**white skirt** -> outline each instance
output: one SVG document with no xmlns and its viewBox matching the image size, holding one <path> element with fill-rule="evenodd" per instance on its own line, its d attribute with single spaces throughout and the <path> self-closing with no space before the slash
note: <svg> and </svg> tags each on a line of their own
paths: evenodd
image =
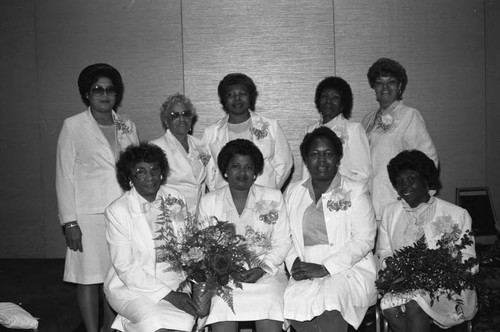
<svg viewBox="0 0 500 332">
<path fill-rule="evenodd" d="M 184 311 L 179 309 L 167 301 L 163 300 L 156 302 L 147 297 L 139 295 L 134 299 L 122 299 L 118 298 L 120 294 L 115 297 L 108 296 L 108 301 L 111 307 L 119 314 L 111 327 L 120 331 L 131 332 L 153 332 L 161 328 L 182 331 L 191 331 L 194 325 L 195 321 L 194 317 Z M 165 272 L 168 263 L 156 263 L 156 277 L 172 289 L 176 290 L 183 279 L 182 275 L 174 271 Z M 186 287 L 182 292 L 189 293 L 190 288 Z"/>
<path fill-rule="evenodd" d="M 213 296 L 210 313 L 205 324 L 228 321 L 253 321 L 266 319 L 284 322 L 283 311 L 283 296 L 287 282 L 287 277 L 282 266 L 276 276 L 266 274 L 254 283 L 243 283 L 243 289 L 237 288 L 232 291 L 234 312 L 222 298 L 218 296 Z"/>
<path fill-rule="evenodd" d="M 376 292 L 374 284 L 375 275 L 368 278 L 354 267 L 346 271 L 332 276 L 297 281 L 291 277 L 284 293 L 284 318 L 299 321 L 309 321 L 327 311 L 338 310 L 346 322 L 357 329 L 363 320 L 369 306 L 361 306 L 354 300 L 359 298 L 370 299 L 363 302 L 376 303 Z M 327 257 L 329 250 L 328 246 L 324 245 L 318 245 L 313 247 L 305 247 L 305 256 L 304 261 L 319 264 Z M 373 286 L 369 288 L 365 287 L 367 283 L 371 284 L 373 281 Z"/>
<path fill-rule="evenodd" d="M 82 239 L 83 251 L 74 251 L 67 248 L 63 280 L 68 282 L 87 285 L 94 284 L 103 284 L 105 276 L 111 266 L 108 245 L 106 239 L 105 222 L 105 218 L 104 214 L 92 214 L 90 215 L 77 215 L 77 221 L 82 232 Z"/>
</svg>

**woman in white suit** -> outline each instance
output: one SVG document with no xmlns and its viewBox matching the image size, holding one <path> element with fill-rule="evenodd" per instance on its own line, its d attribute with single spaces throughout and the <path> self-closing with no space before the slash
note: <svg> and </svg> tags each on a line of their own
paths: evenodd
<svg viewBox="0 0 500 332">
<path fill-rule="evenodd" d="M 78 302 L 87 331 L 94 332 L 99 331 L 98 316 L 100 289 L 110 265 L 105 235 L 104 209 L 123 193 L 116 179 L 115 164 L 119 153 L 131 144 L 138 144 L 138 138 L 134 123 L 117 114 L 114 110 L 119 106 L 123 96 L 123 85 L 121 76 L 115 68 L 106 64 L 95 64 L 87 67 L 82 71 L 78 79 L 78 85 L 82 100 L 88 108 L 83 112 L 66 119 L 63 124 L 59 137 L 57 147 L 56 176 L 56 189 L 58 204 L 59 219 L 63 228 L 68 249 L 65 262 L 64 281 L 78 284 L 77 291 Z M 104 298 L 103 331 L 109 331 L 114 315 Z"/>
<path fill-rule="evenodd" d="M 215 217 L 220 220 L 234 223 L 238 234 L 245 236 L 255 253 L 262 262 L 261 266 L 250 266 L 248 270 L 240 273 L 243 289 L 232 287 L 234 313 L 219 296 L 213 296 L 210 313 L 207 319 L 207 324 L 212 324 L 212 332 L 237 332 L 239 321 L 255 321 L 257 332 L 281 332 L 283 317 L 283 294 L 287 281 L 283 262 L 290 248 L 290 237 L 286 209 L 282 195 L 279 190 L 254 184 L 262 171 L 264 162 L 261 151 L 250 141 L 239 138 L 226 144 L 219 154 L 218 165 L 228 185 L 202 197 L 200 204 L 200 218 Z"/>
<path fill-rule="evenodd" d="M 218 189 L 227 184 L 217 166 L 217 158 L 220 151 L 226 143 L 237 138 L 251 140 L 260 150 L 264 157 L 264 168 L 262 174 L 256 179 L 256 184 L 272 188 L 281 189 L 290 174 L 293 163 L 292 153 L 280 126 L 277 121 L 259 115 L 254 113 L 256 100 L 258 95 L 256 85 L 250 77 L 240 73 L 233 73 L 225 76 L 218 85 L 218 93 L 220 101 L 227 115 L 212 125 L 206 128 L 202 139 L 209 147 L 212 159 L 207 172 L 207 186 L 210 191 Z"/>
<path fill-rule="evenodd" d="M 321 127 L 306 135 L 300 147 L 302 157 L 311 176 L 307 179 L 291 184 L 285 195 L 291 230 L 293 246 L 286 259 L 286 264 L 291 274 L 284 298 L 284 316 L 298 332 L 309 331 L 347 331 L 349 323 L 357 330 L 369 306 L 376 304 L 377 294 L 374 283 L 376 278 L 376 264 L 371 251 L 374 245 L 376 230 L 376 223 L 367 190 L 364 184 L 345 177 L 338 173 L 338 168 L 342 155 L 342 143 L 333 131 L 325 127 Z"/>
<path fill-rule="evenodd" d="M 187 293 L 189 289 L 177 290 L 178 286 L 185 278 L 181 272 L 167 271 L 169 263 L 161 263 L 160 254 L 156 248 L 162 244 L 158 239 L 159 221 L 169 222 L 176 236 L 183 227 L 186 215 L 186 207 L 182 193 L 167 186 L 161 186 L 166 183 L 169 167 L 165 154 L 160 148 L 152 144 L 143 143 L 138 146 L 131 146 L 121 155 L 117 165 L 117 175 L 120 185 L 126 192 L 106 209 L 106 233 L 112 265 L 106 277 L 104 288 L 109 302 L 118 315 L 112 327 L 121 331 L 130 332 L 191 331 L 194 324 L 194 317 L 198 309 Z"/>
<path fill-rule="evenodd" d="M 471 231 L 471 217 L 465 209 L 432 196 L 430 190 L 436 190 L 440 189 L 439 173 L 433 161 L 424 153 L 418 150 L 406 150 L 401 152 L 390 161 L 387 167 L 390 180 L 401 199 L 390 204 L 384 209 L 377 242 L 377 253 L 379 257 L 381 267 L 386 268 L 394 253 L 406 247 L 414 245 L 423 235 L 430 249 L 436 249 L 444 234 L 454 239 L 452 245 L 458 244 L 466 231 Z M 431 322 L 445 329 L 472 319 L 477 311 L 477 298 L 475 290 L 467 289 L 458 294 L 454 291 L 450 299 L 445 296 L 440 296 L 438 300 L 432 300 L 426 291 L 416 291 L 401 295 L 397 293 L 388 292 L 383 297 L 380 304 L 384 314 L 394 332 L 427 332 L 431 330 Z M 467 246 L 461 250 L 463 261 L 476 256 L 474 244 Z M 477 272 L 477 267 L 472 272 Z"/>
<path fill-rule="evenodd" d="M 371 155 L 373 167 L 373 175 L 369 182 L 372 199 L 377 221 L 380 222 L 384 207 L 390 203 L 395 202 L 398 196 L 391 183 L 387 171 L 387 163 L 401 151 L 408 149 L 417 149 L 428 155 L 438 167 L 438 155 L 423 118 L 419 111 L 404 104 L 402 100 L 408 81 L 406 71 L 400 63 L 392 59 L 380 58 L 370 67 L 367 75 L 370 86 L 374 90 L 379 107 L 365 116 L 362 120 L 362 124 L 366 131 L 370 143 Z"/>
<path fill-rule="evenodd" d="M 152 141 L 152 143 L 161 147 L 166 154 L 169 161 L 170 168 L 167 180 L 169 185 L 183 193 L 190 213 L 196 214 L 201 196 L 205 191 L 205 187 L 206 167 L 211 157 L 207 146 L 203 142 L 189 134 L 193 120 L 196 116 L 196 112 L 190 100 L 181 94 L 177 93 L 168 97 L 161 107 L 160 117 L 166 133 L 161 137 Z"/>
<path fill-rule="evenodd" d="M 350 85 L 343 79 L 339 77 L 326 77 L 317 85 L 315 96 L 315 104 L 317 109 L 320 114 L 320 120 L 315 124 L 306 127 L 305 133 L 311 132 L 315 129 L 321 126 L 327 127 L 334 131 L 341 140 L 343 145 L 343 156 L 338 171 L 342 175 L 361 182 L 367 182 L 371 176 L 372 170 L 369 142 L 363 127 L 360 123 L 353 122 L 349 121 L 352 112 L 353 102 L 353 95 Z M 302 179 L 309 178 L 309 173 L 305 164 L 302 165 Z"/>
</svg>

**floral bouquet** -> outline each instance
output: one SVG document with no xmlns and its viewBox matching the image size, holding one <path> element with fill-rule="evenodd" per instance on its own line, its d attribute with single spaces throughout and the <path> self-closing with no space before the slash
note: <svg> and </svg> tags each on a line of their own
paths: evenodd
<svg viewBox="0 0 500 332">
<path fill-rule="evenodd" d="M 402 302 L 397 304 L 404 304 L 417 294 L 428 295 L 431 300 L 430 305 L 432 306 L 435 300 L 439 300 L 440 296 L 445 295 L 448 300 L 453 300 L 457 304 L 455 308 L 458 315 L 462 310 L 462 301 L 458 298 L 454 298 L 453 294 L 460 294 L 463 290 L 475 288 L 476 276 L 471 272 L 478 263 L 476 258 L 470 258 L 462 262 L 462 255 L 461 250 L 473 243 L 468 231 L 460 238 L 460 231 L 456 223 L 451 232 L 443 234 L 437 245 L 436 249 L 429 249 L 424 235 L 412 246 L 405 247 L 395 252 L 393 256 L 386 259 L 386 268 L 379 272 L 379 278 L 375 283 L 382 296 L 391 293 L 393 300 Z"/>
<path fill-rule="evenodd" d="M 183 229 L 174 234 L 172 222 L 169 218 L 159 217 L 157 222 L 160 226 L 159 235 L 155 240 L 162 240 L 162 245 L 157 248 L 161 251 L 161 261 L 170 263 L 169 271 L 182 271 L 187 278 L 179 286 L 180 290 L 190 282 L 194 283 L 194 287 L 201 285 L 209 291 L 208 302 L 213 292 L 221 297 L 234 312 L 231 284 L 239 288 L 243 287 L 238 277 L 240 272 L 244 271 L 246 267 L 253 266 L 261 264 L 257 257 L 249 248 L 243 236 L 236 234 L 235 225 L 231 223 L 220 221 L 214 217 L 201 221 L 189 215 L 186 219 Z M 200 316 L 208 315 L 209 301 L 208 306 Z M 163 216 L 168 215 L 164 212 Z"/>
</svg>

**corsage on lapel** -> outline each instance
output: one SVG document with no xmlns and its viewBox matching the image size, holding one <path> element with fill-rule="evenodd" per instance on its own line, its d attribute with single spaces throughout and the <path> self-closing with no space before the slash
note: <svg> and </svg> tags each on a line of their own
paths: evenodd
<svg viewBox="0 0 500 332">
<path fill-rule="evenodd" d="M 375 121 L 376 127 L 381 129 L 382 131 L 387 132 L 391 129 L 396 127 L 398 123 L 398 121 L 394 119 L 393 115 L 389 113 L 382 116 L 378 115 L 377 116 Z"/>
<path fill-rule="evenodd" d="M 166 198 L 161 196 L 152 204 L 159 207 L 157 208 L 162 212 L 158 216 L 157 224 L 164 226 L 170 223 L 175 220 L 184 220 L 183 210 L 185 206 L 184 201 L 178 198 L 174 197 L 169 194 Z"/>
<path fill-rule="evenodd" d="M 334 188 L 336 189 L 332 189 L 329 195 L 329 198 L 327 202 L 327 207 L 330 211 L 334 211 L 339 212 L 337 211 L 342 210 L 344 211 L 351 207 L 350 191 L 346 191 L 345 189 L 341 188 Z"/>
<path fill-rule="evenodd" d="M 279 213 L 277 209 L 278 205 L 278 202 L 269 200 L 261 200 L 257 202 L 256 201 L 255 208 L 259 216 L 259 220 L 269 225 L 274 225 L 279 218 Z"/>
<path fill-rule="evenodd" d="M 269 123 L 265 122 L 261 120 L 256 120 L 252 119 L 252 124 L 249 130 L 256 138 L 258 140 L 265 138 L 268 134 L 268 132 L 267 128 L 269 127 Z"/>
<path fill-rule="evenodd" d="M 431 223 L 432 236 L 436 237 L 439 236 L 447 242 L 454 242 L 459 240 L 461 236 L 461 231 L 458 224 L 454 222 L 450 215 L 441 216 L 437 217 L 435 221 Z"/>
<path fill-rule="evenodd" d="M 132 129 L 131 122 L 129 119 L 125 120 L 123 120 L 117 117 L 117 118 L 114 119 L 114 124 L 117 131 L 119 135 L 127 134 L 131 133 Z"/>
<path fill-rule="evenodd" d="M 204 151 L 200 151 L 199 156 L 198 154 L 198 159 L 200 160 L 203 165 L 203 166 L 207 166 L 207 165 L 209 162 L 211 157 L 208 153 Z"/>
</svg>

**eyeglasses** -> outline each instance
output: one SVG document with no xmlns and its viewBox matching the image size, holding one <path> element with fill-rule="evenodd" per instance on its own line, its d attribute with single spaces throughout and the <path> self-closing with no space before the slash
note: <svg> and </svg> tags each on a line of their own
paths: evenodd
<svg viewBox="0 0 500 332">
<path fill-rule="evenodd" d="M 98 96 L 102 96 L 105 92 L 108 96 L 115 96 L 117 93 L 117 89 L 113 86 L 109 86 L 105 88 L 99 85 L 95 85 L 90 89 L 91 94 Z"/>
<path fill-rule="evenodd" d="M 153 167 L 148 170 L 148 169 L 141 167 L 135 169 L 134 177 L 142 181 L 146 179 L 148 174 L 152 175 L 150 176 L 152 177 L 156 177 L 160 175 L 161 175 L 162 171 L 161 168 L 157 167 Z"/>
<path fill-rule="evenodd" d="M 179 113 L 180 112 L 172 112 L 170 113 L 170 117 L 173 119 L 177 119 L 181 117 L 182 116 L 184 118 L 191 118 L 193 116 L 193 112 L 190 110 L 186 110 Z"/>
</svg>

